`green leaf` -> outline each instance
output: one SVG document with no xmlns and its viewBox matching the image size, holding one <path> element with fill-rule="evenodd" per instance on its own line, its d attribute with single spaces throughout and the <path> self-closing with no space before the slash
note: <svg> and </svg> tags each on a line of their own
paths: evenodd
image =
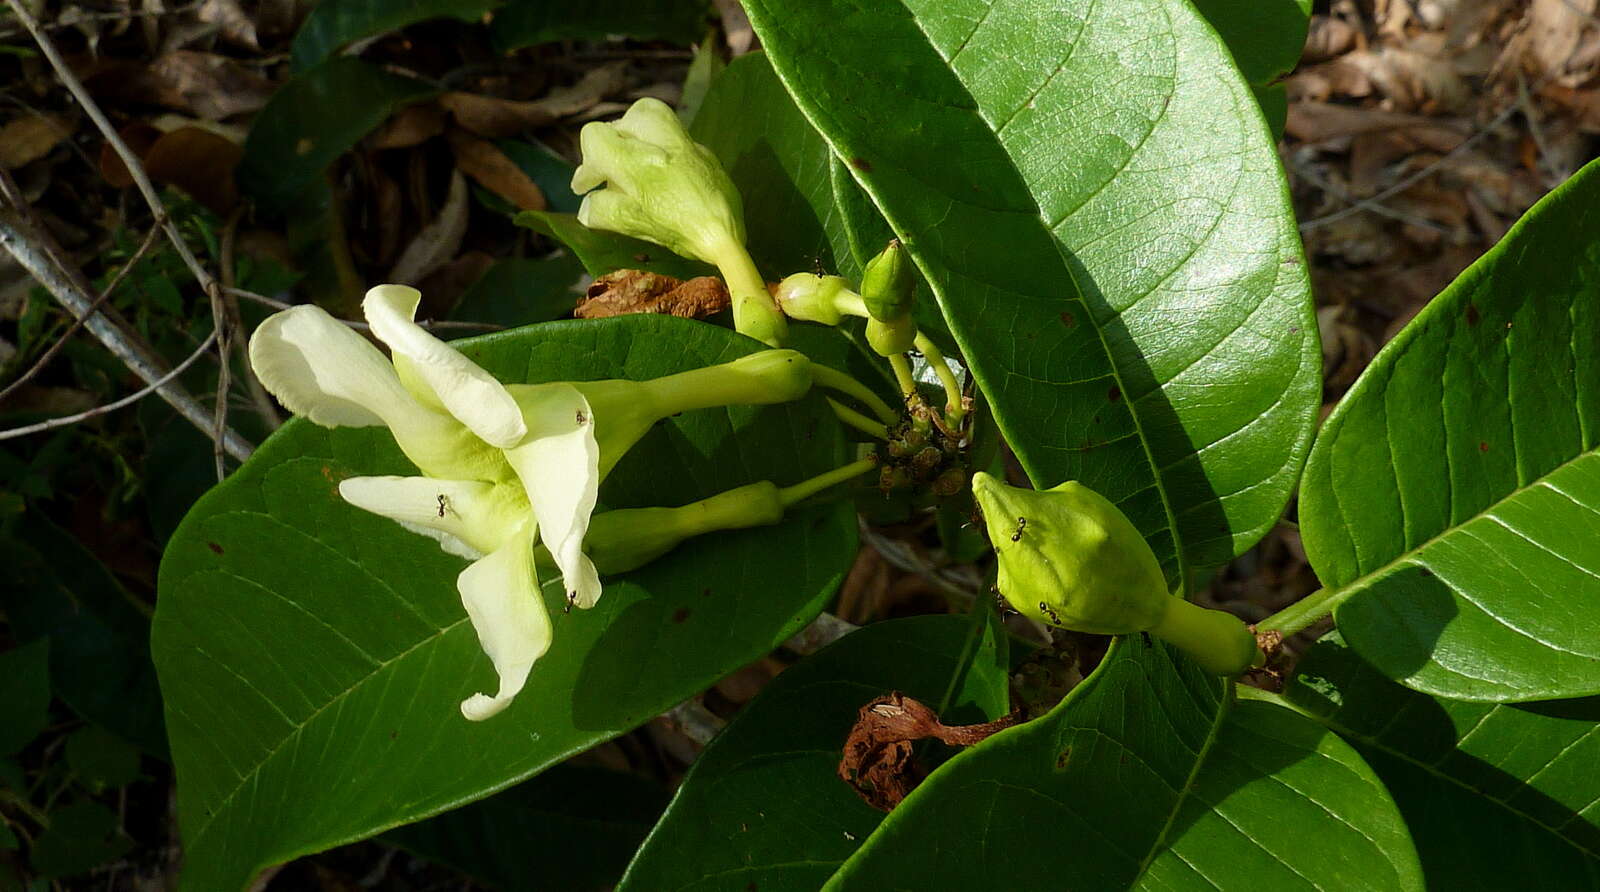
<svg viewBox="0 0 1600 892">
<path fill-rule="evenodd" d="M 414 473 L 381 428 L 326 430 L 295 420 L 266 442 L 242 469 L 202 499 L 172 539 L 162 563 L 153 641 L 176 765 L 188 889 L 238 889 L 261 867 L 429 816 L 511 785 L 579 751 L 636 726 L 772 648 L 821 610 L 855 553 L 854 517 L 838 502 L 793 511 L 781 525 L 700 538 L 636 572 L 611 579 L 597 608 L 563 615 L 559 580 L 544 593 L 555 624 L 554 643 L 508 712 L 480 724 L 460 718 L 459 700 L 492 684 L 493 673 L 459 602 L 454 579 L 465 564 L 385 519 L 356 510 L 337 497 L 336 481 L 355 474 Z M 599 495 L 607 506 L 677 505 L 763 478 L 787 485 L 845 462 L 837 425 L 820 394 L 785 406 L 689 412 L 661 423 L 617 465 Z M 721 328 L 668 317 L 634 316 L 548 324 L 461 342 L 458 347 L 505 381 L 532 381 L 655 376 L 732 359 L 761 345 Z"/>
<path fill-rule="evenodd" d="M 34 871 L 44 879 L 82 874 L 124 855 L 133 848 L 134 842 L 120 830 L 117 814 L 98 802 L 84 800 L 51 811 L 49 826 L 33 845 L 29 857 Z"/>
<path fill-rule="evenodd" d="M 576 287 L 585 271 L 573 256 L 564 253 L 552 257 L 536 259 L 512 258 L 497 261 L 468 290 L 450 313 L 451 318 L 500 325 L 508 328 L 551 320 L 570 315 L 583 290 Z"/>
<path fill-rule="evenodd" d="M 576 256 L 591 275 L 598 276 L 620 269 L 641 269 L 685 279 L 714 274 L 714 269 L 705 264 L 680 257 L 662 246 L 616 233 L 588 228 L 579 223 L 574 214 L 539 211 L 523 211 L 515 216 L 514 223 L 541 233 L 564 245 Z"/>
<path fill-rule="evenodd" d="M 1287 110 L 1286 90 L 1277 81 L 1294 69 L 1302 53 L 1307 36 L 1312 5 L 1311 0 L 1266 0 L 1262 2 L 1241 3 L 1236 0 L 1191 0 L 1198 11 L 1206 18 L 1226 44 L 1236 64 L 1255 95 L 1274 138 L 1281 137 Z"/>
<path fill-rule="evenodd" d="M 495 888 L 585 892 L 613 886 L 667 803 L 668 793 L 657 785 L 635 776 L 597 768 L 559 765 L 502 793 L 420 823 L 398 828 L 384 835 L 384 839 L 427 858 L 454 867 Z"/>
<path fill-rule="evenodd" d="M 1386 680 L 1334 633 L 1320 641 L 1301 660 L 1285 695 L 1354 745 L 1388 787 L 1413 835 L 1430 889 L 1600 888 L 1600 772 L 1600 698 L 1514 705 L 1467 702 L 1431 697 Z"/>
<path fill-rule="evenodd" d="M 576 214 L 582 200 L 572 192 L 570 184 L 575 168 L 571 162 L 539 143 L 519 140 L 506 139 L 497 141 L 496 146 L 533 180 L 545 197 L 550 211 Z"/>
<path fill-rule="evenodd" d="M 937 708 L 946 723 L 963 724 L 995 718 L 1007 711 L 1007 659 L 1004 632 L 995 622 L 976 624 L 968 617 L 932 616 L 881 622 L 856 631 L 780 675 L 718 736 L 695 763 L 668 810 L 630 866 L 621 890 L 749 889 L 818 889 L 884 818 L 837 776 L 843 745 L 862 705 L 895 689 Z"/>
<path fill-rule="evenodd" d="M 151 755 L 166 759 L 167 751 L 160 696 L 149 649 L 149 620 L 108 569 L 74 538 L 42 517 L 29 517 L 7 537 L 0 537 L 0 602 L 15 637 L 23 641 L 50 641 L 48 682 L 54 693 L 79 715 L 116 733 Z"/>
<path fill-rule="evenodd" d="M 141 777 L 139 751 L 126 741 L 101 726 L 90 724 L 74 732 L 66 740 L 65 751 L 68 764 L 81 781 L 94 792 L 124 786 L 137 780 Z"/>
<path fill-rule="evenodd" d="M 382 68 L 350 57 L 339 57 L 297 75 L 275 92 L 252 124 L 237 175 L 242 190 L 268 212 L 283 213 L 320 178 L 328 166 L 399 107 L 435 92 L 427 83 L 389 73 Z"/>
<path fill-rule="evenodd" d="M 735 59 L 712 84 L 690 132 L 716 154 L 738 189 L 744 204 L 748 248 L 758 266 L 773 282 L 795 272 L 810 271 L 819 263 L 825 270 L 856 279 L 871 254 L 855 256 L 830 170 L 833 157 L 823 139 L 807 121 L 785 91 L 764 54 L 754 53 Z M 884 243 L 890 237 L 882 219 L 873 212 Z"/>
<path fill-rule="evenodd" d="M 297 33 L 290 47 L 292 68 L 297 74 L 323 62 L 345 45 L 359 39 L 432 19 L 450 17 L 469 22 L 479 19 L 483 14 L 499 5 L 503 0 L 368 0 L 319 0 Z"/>
<path fill-rule="evenodd" d="M 699 40 L 706 26 L 707 0 L 587 0 L 579 4 L 559 4 L 534 0 L 515 0 L 497 13 L 491 26 L 491 33 L 497 45 L 507 51 L 537 44 L 566 39 L 600 40 L 616 34 L 642 39 L 659 39 L 679 44 L 692 44 Z"/>
<path fill-rule="evenodd" d="M 750 17 L 787 88 L 909 247 L 937 298 L 1008 439 L 1036 484 L 1079 480 L 1120 504 L 1175 575 L 1182 564 L 1215 565 L 1241 552 L 1276 522 L 1301 464 L 1319 399 L 1319 351 L 1302 253 L 1281 169 L 1251 93 L 1215 34 L 1184 0 L 1094 3 L 1089 0 L 998 0 L 992 3 L 913 0 L 862 7 L 844 0 L 751 0 Z"/>
<path fill-rule="evenodd" d="M 1600 536 L 1600 272 L 1600 164 L 1590 164 L 1533 207 L 1505 237 L 1428 305 L 1383 349 L 1325 422 L 1308 463 L 1298 509 L 1307 558 L 1330 593 L 1325 596 L 1348 643 L 1385 675 L 1419 690 L 1454 699 L 1497 701 L 1552 699 L 1600 692 Z"/>
<path fill-rule="evenodd" d="M 40 640 L 0 653 L 0 755 L 8 755 L 20 751 L 42 732 L 48 722 L 51 697 L 49 671 L 49 640 Z"/>
<path fill-rule="evenodd" d="M 1242 3 L 1237 0 L 1191 0 L 1197 11 L 1208 21 L 1225 43 L 1242 75 L 1253 86 L 1266 85 L 1292 71 L 1302 56 L 1313 6 L 1311 0 L 1266 0 L 1262 2 Z"/>
<path fill-rule="evenodd" d="M 1420 869 L 1396 807 L 1353 749 L 1313 721 L 1268 699 L 1235 699 L 1230 685 L 1173 661 L 1165 645 L 1120 638 L 1095 672 L 1047 716 L 994 736 L 950 760 L 908 797 L 834 877 L 830 889 L 1026 888 L 1119 889 L 1223 888 L 1422 889 Z"/>
</svg>

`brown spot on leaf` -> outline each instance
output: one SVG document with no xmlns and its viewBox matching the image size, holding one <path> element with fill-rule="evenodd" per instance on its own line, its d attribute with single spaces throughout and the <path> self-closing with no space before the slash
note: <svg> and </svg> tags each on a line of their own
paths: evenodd
<svg viewBox="0 0 1600 892">
<path fill-rule="evenodd" d="M 1114 384 L 1109 387 L 1107 394 L 1108 401 L 1113 402 L 1119 402 L 1122 396 L 1122 392 L 1119 386 Z"/>
<path fill-rule="evenodd" d="M 1059 314 L 1060 320 L 1065 327 L 1073 329 L 1076 325 L 1076 320 L 1075 315 L 1070 312 L 1064 311 Z"/>
<path fill-rule="evenodd" d="M 207 545 L 211 551 L 217 554 L 223 554 L 224 550 L 222 546 L 215 542 L 208 542 Z"/>
<path fill-rule="evenodd" d="M 1056 760 L 1056 770 L 1060 771 L 1065 769 L 1070 759 L 1071 752 L 1071 748 L 1067 746 L 1058 756 Z"/>
<path fill-rule="evenodd" d="M 580 318 L 598 318 L 641 313 L 665 314 L 685 318 L 705 318 L 730 307 L 730 298 L 723 280 L 713 277 L 699 277 L 686 281 L 646 271 L 624 269 L 600 276 L 589 286 L 586 297 L 576 308 L 575 315 Z"/>
<path fill-rule="evenodd" d="M 1480 320 L 1480 313 L 1474 304 L 1468 303 L 1466 310 L 1466 319 L 1469 326 L 1476 326 Z"/>
<path fill-rule="evenodd" d="M 1486 441 L 1480 441 L 1478 448 L 1479 448 L 1480 453 L 1485 453 L 1489 450 L 1489 446 Z"/>
<path fill-rule="evenodd" d="M 691 611 L 685 607 L 680 607 L 671 615 L 671 621 L 676 624 L 680 624 L 684 622 L 689 618 Z"/>
<path fill-rule="evenodd" d="M 850 162 L 853 167 L 865 173 L 870 173 L 873 168 L 870 162 L 861 157 L 853 157 Z"/>
<path fill-rule="evenodd" d="M 870 806 L 887 812 L 904 799 L 927 773 L 915 762 L 913 747 L 915 741 L 931 737 L 953 746 L 969 746 L 1017 723 L 1021 713 L 1014 713 L 992 722 L 962 726 L 944 725 L 929 707 L 897 690 L 868 702 L 859 710 L 857 721 L 846 740 L 837 773 Z"/>
</svg>

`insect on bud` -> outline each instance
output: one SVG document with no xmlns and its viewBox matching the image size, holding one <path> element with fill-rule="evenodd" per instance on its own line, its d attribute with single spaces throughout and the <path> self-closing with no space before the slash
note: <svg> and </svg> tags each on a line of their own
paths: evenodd
<svg viewBox="0 0 1600 892">
<path fill-rule="evenodd" d="M 1249 667 L 1257 654 L 1254 637 L 1240 619 L 1222 611 L 1203 609 L 1169 593 L 1159 562 L 1141 534 L 1115 504 L 1074 480 L 1044 491 L 1012 487 L 981 471 L 973 476 L 972 486 L 998 557 L 998 589 L 1015 609 L 1046 624 L 1082 632 L 1119 635 L 1148 631 L 1187 652 L 1206 670 L 1221 675 L 1239 674 Z"/>
</svg>

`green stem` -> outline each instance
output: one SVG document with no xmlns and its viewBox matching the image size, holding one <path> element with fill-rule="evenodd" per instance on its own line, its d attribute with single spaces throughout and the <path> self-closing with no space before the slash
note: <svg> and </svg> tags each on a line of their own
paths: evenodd
<svg viewBox="0 0 1600 892">
<path fill-rule="evenodd" d="M 1173 595 L 1162 619 L 1148 631 L 1188 653 L 1206 671 L 1223 676 L 1237 676 L 1256 664 L 1260 654 L 1255 637 L 1238 617 L 1224 611 L 1204 608 Z"/>
<path fill-rule="evenodd" d="M 865 433 L 877 439 L 887 440 L 889 435 L 887 426 L 847 407 L 830 397 L 826 399 L 840 421 Z"/>
<path fill-rule="evenodd" d="M 900 419 L 900 413 L 894 410 L 868 387 L 846 373 L 813 362 L 810 366 L 814 383 L 838 391 L 854 398 L 869 408 L 887 425 L 896 424 Z"/>
<path fill-rule="evenodd" d="M 877 458 L 868 457 L 779 490 L 779 500 L 786 509 L 806 498 L 834 485 L 845 482 L 872 470 L 877 466 Z"/>
<path fill-rule="evenodd" d="M 916 394 L 915 382 L 910 361 L 905 354 L 898 354 L 888 357 L 900 390 L 908 398 Z"/>
<path fill-rule="evenodd" d="M 1296 634 L 1329 614 L 1347 598 L 1349 593 L 1340 588 L 1323 588 L 1255 624 L 1256 633 L 1276 631 L 1286 637 Z"/>
<path fill-rule="evenodd" d="M 715 262 L 728 288 L 731 300 L 736 330 L 774 347 L 781 346 L 787 335 L 787 319 L 772 298 L 764 281 L 745 247 L 731 240 L 716 253 Z"/>
<path fill-rule="evenodd" d="M 922 352 L 940 380 L 946 393 L 946 420 L 951 427 L 959 429 L 961 419 L 964 413 L 962 402 L 962 390 L 959 382 L 945 357 L 936 345 L 924 335 L 919 333 L 916 337 L 914 343 L 917 349 Z"/>
</svg>

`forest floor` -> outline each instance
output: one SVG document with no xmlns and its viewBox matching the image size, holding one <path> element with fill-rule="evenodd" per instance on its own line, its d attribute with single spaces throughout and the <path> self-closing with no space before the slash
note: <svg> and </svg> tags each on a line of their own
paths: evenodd
<svg viewBox="0 0 1600 892">
<path fill-rule="evenodd" d="M 1284 82 L 1290 105 L 1281 148 L 1316 293 L 1325 367 L 1324 413 L 1348 388 L 1390 336 L 1508 230 L 1526 209 L 1600 151 L 1600 2 L 1586 0 L 1319 0 L 1301 64 Z M 691 46 L 664 41 L 552 42 L 504 56 L 471 23 L 447 22 L 382 35 L 361 49 L 365 56 L 440 84 L 447 92 L 398 113 L 365 138 L 334 169 L 345 222 L 326 248 L 334 279 L 417 281 L 440 317 L 459 304 L 497 259 L 535 251 L 534 236 L 488 205 L 543 208 L 553 196 L 493 141 L 512 133 L 532 134 L 557 154 L 575 160 L 577 130 L 587 121 L 613 117 L 640 96 L 696 102 Z M 231 179 L 249 123 L 288 76 L 291 37 L 306 8 L 295 0 L 197 0 L 185 3 L 65 0 L 34 5 L 75 73 L 156 182 L 200 220 L 191 236 L 217 245 L 225 284 L 277 295 L 298 247 L 293 231 L 254 224 Z M 0 16 L 0 163 L 66 260 L 101 285 L 134 256 L 156 222 L 112 149 L 13 16 Z M 0 453 L 0 518 L 20 511 L 24 496 L 109 567 L 146 613 L 153 602 L 160 544 L 185 502 L 139 471 L 158 444 L 149 417 L 128 411 Z M 930 522 L 878 530 L 867 538 L 832 611 L 849 624 L 952 609 L 949 589 L 978 590 L 979 573 L 944 558 Z M 136 780 L 101 791 L 130 843 L 110 864 L 61 888 L 166 889 L 178 858 L 169 768 L 147 757 Z M 297 862 L 262 884 L 266 889 L 467 889 L 467 876 L 370 841 Z M 1260 619 L 1315 589 L 1290 511 L 1261 544 L 1217 574 L 1204 597 L 1250 620 Z M 34 377 L 0 397 L 6 416 L 38 418 L 84 411 L 126 391 L 127 373 L 81 333 Z M 40 361 L 69 327 L 10 256 L 0 251 L 0 388 Z M 188 322 L 212 318 L 198 288 L 175 288 L 183 262 L 158 245 L 114 303 L 168 352 L 180 349 Z M 700 735 L 665 717 L 580 758 L 674 783 L 698 750 Z M 710 713 L 727 719 L 787 665 L 774 655 L 721 680 L 704 698 Z M 718 0 L 715 27 L 702 50 L 724 59 L 759 48 L 735 1 Z M 28 793 L 0 800 L 6 823 L 30 832 Z M 55 753 L 75 725 L 63 721 L 33 745 L 36 759 Z M 0 890 L 18 853 L 0 838 Z M 260 401 L 244 397 L 234 415 L 252 415 Z M 205 480 L 172 483 L 189 498 Z M 493 200 L 466 201 L 469 181 Z"/>
</svg>

